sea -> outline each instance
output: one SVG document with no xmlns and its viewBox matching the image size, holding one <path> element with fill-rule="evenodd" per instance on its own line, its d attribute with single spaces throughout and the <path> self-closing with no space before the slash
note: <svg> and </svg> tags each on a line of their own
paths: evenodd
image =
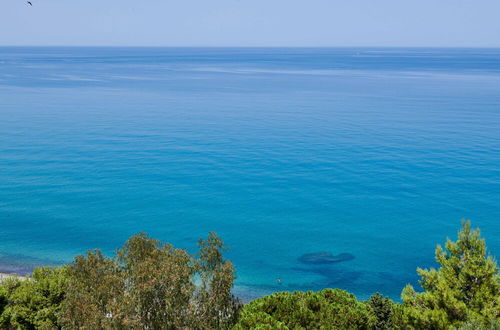
<svg viewBox="0 0 500 330">
<path fill-rule="evenodd" d="M 0 47 L 0 271 L 26 274 L 39 265 L 61 265 L 72 261 L 74 256 L 96 248 L 111 256 L 131 235 L 141 232 L 196 254 L 198 239 L 216 231 L 230 249 L 224 255 L 233 262 L 237 275 L 234 292 L 247 301 L 276 291 L 345 289 L 364 300 L 377 291 L 398 301 L 402 288 L 409 283 L 419 288 L 417 268 L 437 267 L 433 254 L 436 246 L 456 237 L 463 218 L 480 228 L 491 254 L 500 257 L 500 49 L 446 48 L 180 48 Z"/>
</svg>

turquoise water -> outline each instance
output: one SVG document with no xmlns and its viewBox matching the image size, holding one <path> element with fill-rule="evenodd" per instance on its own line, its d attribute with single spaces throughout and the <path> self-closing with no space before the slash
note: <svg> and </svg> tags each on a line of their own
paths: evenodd
<svg viewBox="0 0 500 330">
<path fill-rule="evenodd" d="M 397 299 L 405 283 L 417 283 L 416 268 L 433 266 L 434 245 L 456 235 L 461 218 L 471 218 L 482 230 L 492 253 L 500 255 L 500 49 L 258 49 L 64 48 L 0 48 L 0 270 L 26 272 L 36 265 L 63 263 L 90 248 L 98 247 L 111 254 L 131 234 L 142 231 L 194 252 L 197 238 L 216 230 L 231 248 L 228 256 L 235 264 L 238 276 L 236 292 L 247 299 L 278 290 L 344 288 L 364 299 L 376 290 Z M 353 258 L 330 264 L 303 263 L 302 255 L 316 252 L 345 253 Z"/>
</svg>

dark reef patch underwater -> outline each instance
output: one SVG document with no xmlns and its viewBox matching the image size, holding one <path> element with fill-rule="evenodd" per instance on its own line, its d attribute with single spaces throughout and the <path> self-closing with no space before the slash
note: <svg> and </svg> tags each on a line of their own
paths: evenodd
<svg viewBox="0 0 500 330">
<path fill-rule="evenodd" d="M 333 253 L 327 252 L 317 252 L 313 253 L 309 253 L 305 254 L 298 258 L 298 261 L 304 264 L 311 264 L 315 265 L 332 264 L 347 261 L 354 260 L 355 256 L 349 253 L 343 253 L 336 255 L 331 254 Z"/>
</svg>

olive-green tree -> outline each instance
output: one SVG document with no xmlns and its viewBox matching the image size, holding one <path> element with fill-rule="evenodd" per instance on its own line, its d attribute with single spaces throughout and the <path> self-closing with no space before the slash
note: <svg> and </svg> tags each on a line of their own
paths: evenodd
<svg viewBox="0 0 500 330">
<path fill-rule="evenodd" d="M 69 267 L 70 280 L 60 316 L 61 322 L 66 328 L 91 329 L 218 329 L 229 328 L 237 319 L 239 307 L 238 300 L 230 294 L 235 276 L 232 264 L 223 259 L 224 248 L 221 240 L 212 232 L 206 241 L 200 240 L 200 251 L 197 257 L 190 256 L 185 250 L 175 248 L 169 244 L 164 244 L 142 233 L 131 237 L 113 258 L 106 257 L 99 251 L 89 251 L 86 256 L 78 256 Z"/>
<path fill-rule="evenodd" d="M 404 304 L 405 316 L 409 326 L 419 329 L 445 329 L 458 327 L 468 321 L 486 326 L 500 317 L 500 279 L 497 265 L 494 259 L 487 252 L 485 241 L 480 236 L 479 229 L 471 230 L 470 221 L 463 221 L 461 229 L 458 234 L 458 240 L 454 242 L 448 239 L 445 245 L 445 249 L 438 245 L 436 252 L 436 262 L 441 265 L 439 269 L 418 269 L 418 273 L 421 277 L 420 283 L 425 292 L 417 293 L 411 285 L 406 286 L 402 293 Z"/>
<path fill-rule="evenodd" d="M 175 329 L 190 324 L 191 320 L 190 307 L 194 289 L 194 276 L 195 272 L 194 261 L 185 250 L 175 249 L 169 244 L 162 244 L 157 240 L 150 238 L 145 234 L 141 233 L 130 238 L 118 253 L 118 258 L 123 268 L 123 275 L 126 280 L 126 286 L 127 298 L 126 303 L 130 305 L 129 311 L 136 324 L 142 329 Z"/>
<path fill-rule="evenodd" d="M 101 253 L 98 249 L 93 251 L 88 251 L 86 255 L 77 256 L 74 261 L 69 267 L 70 280 L 67 289 L 66 297 L 63 303 L 60 318 L 61 323 L 68 329 L 103 329 L 124 328 L 131 325 L 131 321 L 127 303 L 126 302 L 125 288 L 126 282 L 121 273 L 119 266 L 115 259 L 108 258 Z"/>
<path fill-rule="evenodd" d="M 198 244 L 199 250 L 196 262 L 196 268 L 200 278 L 201 282 L 195 293 L 194 314 L 200 316 L 196 318 L 197 323 L 194 325 L 198 328 L 223 329 L 228 328 L 235 323 L 238 317 L 241 306 L 239 299 L 232 295 L 231 291 L 235 277 L 235 272 L 232 263 L 223 258 L 223 253 L 226 249 L 222 241 L 214 232 L 210 232 L 208 238 L 205 240 L 200 239 Z"/>
</svg>

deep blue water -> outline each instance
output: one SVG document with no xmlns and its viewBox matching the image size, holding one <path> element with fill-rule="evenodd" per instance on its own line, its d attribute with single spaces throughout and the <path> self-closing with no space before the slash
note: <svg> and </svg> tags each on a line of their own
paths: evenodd
<svg viewBox="0 0 500 330">
<path fill-rule="evenodd" d="M 364 299 L 376 290 L 397 299 L 405 283 L 417 284 L 416 267 L 434 266 L 433 256 L 435 245 L 455 236 L 462 218 L 469 218 L 481 228 L 492 253 L 500 255 L 500 49 L 255 49 L 83 48 L 0 48 L 0 270 L 25 272 L 35 265 L 63 263 L 90 248 L 100 248 L 110 254 L 132 234 L 141 231 L 194 252 L 197 238 L 216 230 L 232 249 L 228 254 L 237 268 L 237 293 L 248 298 L 279 290 L 344 288 Z M 308 265 L 297 260 L 302 254 L 322 251 L 353 254 L 354 259 L 330 265 Z"/>
</svg>

